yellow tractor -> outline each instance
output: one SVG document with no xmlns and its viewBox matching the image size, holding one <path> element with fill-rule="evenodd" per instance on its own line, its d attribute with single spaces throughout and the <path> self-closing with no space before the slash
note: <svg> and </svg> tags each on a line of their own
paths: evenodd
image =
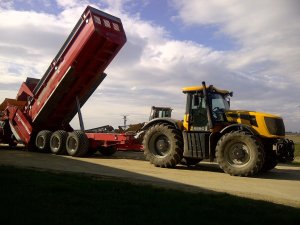
<svg viewBox="0 0 300 225">
<path fill-rule="evenodd" d="M 174 167 L 179 163 L 184 162 L 188 165 L 194 165 L 204 159 L 216 160 L 219 165 L 226 173 L 236 176 L 252 176 L 262 171 L 267 171 L 272 169 L 277 165 L 278 161 L 292 161 L 294 158 L 294 144 L 292 141 L 285 139 L 285 129 L 283 121 L 281 117 L 270 114 L 252 111 L 236 110 L 230 110 L 230 97 L 232 97 L 232 92 L 218 89 L 213 86 L 206 86 L 205 82 L 202 82 L 202 86 L 187 87 L 182 90 L 187 95 L 186 110 L 183 121 L 170 118 L 157 118 L 152 120 L 143 127 L 145 134 L 143 140 L 143 146 L 146 159 L 156 166 L 161 167 Z"/>
</svg>

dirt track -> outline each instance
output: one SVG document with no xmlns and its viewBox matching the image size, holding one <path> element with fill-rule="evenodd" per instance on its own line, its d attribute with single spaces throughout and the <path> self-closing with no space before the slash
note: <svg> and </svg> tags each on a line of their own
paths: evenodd
<svg viewBox="0 0 300 225">
<path fill-rule="evenodd" d="M 66 156 L 59 156 L 48 154 L 36 153 L 19 150 L 6 150 L 6 147 L 0 146 L 0 165 L 11 165 L 21 167 L 26 167 L 50 170 L 92 174 L 96 176 L 105 177 L 112 177 L 115 179 L 127 180 L 134 182 L 145 183 L 178 189 L 182 189 L 192 191 L 204 191 L 225 192 L 235 195 L 274 202 L 300 208 L 300 163 L 289 165 L 279 165 L 271 171 L 253 178 L 233 177 L 223 173 L 219 168 L 217 164 L 213 164 L 205 162 L 201 163 L 194 167 L 177 166 L 176 169 L 169 169 L 157 168 L 145 161 L 141 152 L 120 152 L 109 158 L 96 155 L 86 158 L 77 158 Z"/>
</svg>

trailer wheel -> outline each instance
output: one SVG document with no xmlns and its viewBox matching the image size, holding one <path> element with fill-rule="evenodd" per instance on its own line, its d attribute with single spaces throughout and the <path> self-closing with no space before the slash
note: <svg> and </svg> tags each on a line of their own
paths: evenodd
<svg viewBox="0 0 300 225">
<path fill-rule="evenodd" d="M 104 156 L 110 156 L 114 154 L 117 150 L 116 146 L 109 146 L 105 147 L 101 146 L 99 149 L 99 152 Z"/>
<path fill-rule="evenodd" d="M 58 155 L 62 154 L 66 154 L 67 153 L 66 146 L 66 142 L 68 135 L 68 133 L 66 131 L 62 130 L 57 130 L 59 131 L 55 131 L 51 136 L 50 141 L 50 148 L 52 153 Z"/>
<path fill-rule="evenodd" d="M 219 165 L 221 169 L 225 172 L 231 175 L 238 176 L 251 176 L 257 174 L 261 169 L 264 163 L 264 152 L 263 147 L 260 141 L 252 135 L 246 133 L 241 131 L 234 131 L 224 135 L 217 143 L 216 152 L 216 158 Z"/>
<path fill-rule="evenodd" d="M 156 166 L 161 167 L 175 167 L 181 160 L 183 156 L 183 140 L 181 132 L 172 126 L 167 124 L 158 124 L 151 127 L 146 131 L 143 142 L 144 150 L 144 154 L 147 160 Z"/>
<path fill-rule="evenodd" d="M 79 157 L 81 157 L 87 154 L 89 146 L 89 141 L 85 133 L 81 131 L 75 131 L 70 133 L 69 134 L 66 143 L 66 147 L 67 151 L 70 156 Z"/>
<path fill-rule="evenodd" d="M 40 150 L 42 152 L 50 152 L 50 139 L 52 132 L 48 130 L 43 130 L 39 132 L 36 137 L 35 141 L 35 145 L 39 151 Z"/>
</svg>

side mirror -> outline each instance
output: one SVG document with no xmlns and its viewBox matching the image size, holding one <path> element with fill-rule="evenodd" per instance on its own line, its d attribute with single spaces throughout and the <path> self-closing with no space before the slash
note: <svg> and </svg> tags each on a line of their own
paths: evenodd
<svg viewBox="0 0 300 225">
<path fill-rule="evenodd" d="M 226 98 L 226 100 L 229 106 L 230 106 L 230 98 Z"/>
</svg>

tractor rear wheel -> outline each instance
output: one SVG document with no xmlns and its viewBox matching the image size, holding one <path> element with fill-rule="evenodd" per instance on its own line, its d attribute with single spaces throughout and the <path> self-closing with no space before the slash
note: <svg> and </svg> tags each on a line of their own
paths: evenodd
<svg viewBox="0 0 300 225">
<path fill-rule="evenodd" d="M 181 132 L 177 129 L 170 125 L 166 124 L 158 124 L 149 128 L 146 132 L 143 141 L 144 150 L 144 154 L 149 161 L 156 166 L 161 167 L 175 167 L 181 160 L 183 156 L 183 140 Z"/>
<path fill-rule="evenodd" d="M 52 153 L 58 155 L 65 154 L 67 153 L 66 146 L 66 142 L 68 135 L 69 134 L 65 131 L 63 130 L 59 130 L 55 132 L 51 135 L 50 142 L 50 148 Z"/>
<path fill-rule="evenodd" d="M 52 133 L 51 131 L 47 130 L 41 130 L 37 135 L 35 140 L 35 144 L 36 148 L 42 152 L 50 152 L 50 140 Z"/>
<path fill-rule="evenodd" d="M 69 134 L 66 143 L 66 147 L 67 151 L 70 156 L 79 157 L 81 157 L 87 154 L 89 146 L 89 141 L 85 133 L 81 131 L 75 131 L 70 133 Z"/>
<path fill-rule="evenodd" d="M 252 135 L 246 133 L 242 131 L 234 131 L 223 135 L 217 144 L 216 151 L 216 158 L 219 165 L 222 170 L 227 173 L 234 176 L 251 176 L 257 174 L 261 169 L 264 163 L 264 150 L 262 145 L 260 141 Z"/>
</svg>

